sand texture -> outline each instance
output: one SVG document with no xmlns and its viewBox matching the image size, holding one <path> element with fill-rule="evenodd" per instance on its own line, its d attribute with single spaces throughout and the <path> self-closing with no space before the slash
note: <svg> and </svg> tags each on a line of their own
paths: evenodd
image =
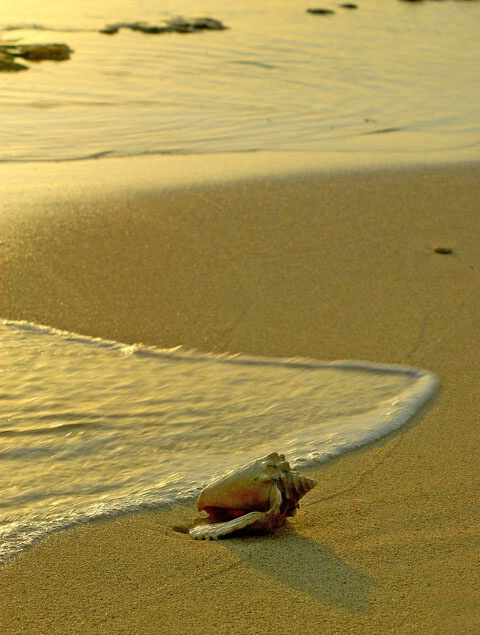
<svg viewBox="0 0 480 635">
<path fill-rule="evenodd" d="M 0 199 L 0 317 L 27 320 L 121 341 L 285 357 L 298 355 L 323 359 L 359 359 L 424 367 L 438 373 L 443 389 L 418 418 L 395 435 L 314 470 L 320 485 L 306 497 L 296 518 L 273 536 L 205 543 L 192 541 L 184 532 L 195 512 L 191 507 L 145 513 L 73 529 L 50 537 L 0 570 L 0 633 L 4 634 L 233 634 L 310 633 L 477 635 L 480 631 L 479 425 L 480 293 L 480 171 L 477 163 L 464 165 L 308 173 L 175 188 L 119 186 L 114 190 L 92 186 L 79 192 L 74 187 L 12 188 Z M 453 249 L 451 254 L 434 253 L 436 245 Z M 272 451 L 278 449 L 272 429 Z"/>
</svg>

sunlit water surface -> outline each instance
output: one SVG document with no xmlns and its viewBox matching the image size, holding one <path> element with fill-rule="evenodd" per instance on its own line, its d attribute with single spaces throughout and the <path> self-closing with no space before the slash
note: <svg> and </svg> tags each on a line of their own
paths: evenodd
<svg viewBox="0 0 480 635">
<path fill-rule="evenodd" d="M 429 152 L 480 147 L 480 77 L 478 62 L 480 58 L 480 2 L 453 0 L 414 3 L 397 0 L 359 0 L 357 9 L 344 9 L 331 0 L 320 4 L 335 11 L 331 16 L 314 16 L 305 11 L 312 3 L 287 0 L 241 0 L 229 3 L 219 0 L 166 0 L 160 3 L 147 0 L 72 0 L 65 4 L 47 0 L 3 0 L 0 18 L 0 41 L 39 42 L 65 42 L 75 51 L 70 61 L 32 64 L 28 72 L 1 74 L 0 127 L 0 161 L 60 160 L 91 157 L 168 153 L 206 153 L 268 150 Z M 174 33 L 150 35 L 124 30 L 113 36 L 97 32 L 111 22 L 143 20 L 156 25 L 177 14 L 187 17 L 206 15 L 220 19 L 229 29 L 191 34 Z"/>
</svg>

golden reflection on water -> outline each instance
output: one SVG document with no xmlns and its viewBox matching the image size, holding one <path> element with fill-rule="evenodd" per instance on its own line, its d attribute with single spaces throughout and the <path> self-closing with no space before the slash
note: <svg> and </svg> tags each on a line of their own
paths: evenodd
<svg viewBox="0 0 480 635">
<path fill-rule="evenodd" d="M 145 0 L 109 0 L 99 5 L 93 0 L 66 3 L 5 1 L 2 25 L 39 25 L 64 31 L 29 29 L 2 32 L 3 39 L 15 37 L 31 42 L 64 41 L 76 51 L 68 63 L 40 63 L 27 72 L 5 77 L 1 160 L 27 160 L 152 153 L 194 153 L 263 150 L 427 151 L 478 146 L 480 118 L 476 105 L 480 91 L 477 70 L 472 62 L 480 56 L 480 39 L 476 36 L 475 17 L 479 15 L 480 3 L 442 2 L 360 1 L 357 10 L 342 10 L 337 2 L 324 3 L 336 12 L 330 16 L 315 16 L 287 0 L 260 3 L 248 0 L 229 5 L 216 0 L 204 7 L 193 1 L 167 0 L 160 9 Z M 226 31 L 189 34 L 148 35 L 124 31 L 110 37 L 97 32 L 111 22 L 144 20 L 155 25 L 179 13 L 189 17 L 207 13 L 230 27 Z"/>
</svg>

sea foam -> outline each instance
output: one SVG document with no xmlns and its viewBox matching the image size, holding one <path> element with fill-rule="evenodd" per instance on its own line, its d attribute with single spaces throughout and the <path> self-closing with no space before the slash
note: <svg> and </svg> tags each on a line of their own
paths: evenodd
<svg viewBox="0 0 480 635">
<path fill-rule="evenodd" d="M 436 390 L 438 381 L 432 372 L 408 367 L 355 361 L 326 362 L 306 359 L 274 359 L 240 355 L 213 355 L 177 348 L 168 350 L 91 338 L 25 322 L 0 321 L 0 371 L 2 379 L 0 398 L 0 492 L 0 563 L 53 531 L 92 519 L 163 505 L 194 496 L 206 481 L 228 469 L 273 451 L 284 452 L 293 464 L 305 467 L 341 454 L 395 430 L 411 418 Z"/>
</svg>

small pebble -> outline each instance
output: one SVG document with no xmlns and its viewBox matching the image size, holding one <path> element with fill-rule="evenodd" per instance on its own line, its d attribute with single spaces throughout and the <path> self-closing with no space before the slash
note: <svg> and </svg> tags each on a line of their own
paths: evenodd
<svg viewBox="0 0 480 635">
<path fill-rule="evenodd" d="M 453 253 L 453 249 L 449 247 L 439 246 L 437 246 L 433 248 L 434 253 L 441 254 L 451 254 Z"/>
<path fill-rule="evenodd" d="M 341 8 L 350 9 L 357 9 L 358 7 L 359 6 L 353 3 L 344 3 L 339 5 Z"/>
<path fill-rule="evenodd" d="M 320 15 L 330 15 L 335 13 L 334 11 L 330 9 L 320 8 L 310 8 L 306 10 L 308 13 Z"/>
</svg>

